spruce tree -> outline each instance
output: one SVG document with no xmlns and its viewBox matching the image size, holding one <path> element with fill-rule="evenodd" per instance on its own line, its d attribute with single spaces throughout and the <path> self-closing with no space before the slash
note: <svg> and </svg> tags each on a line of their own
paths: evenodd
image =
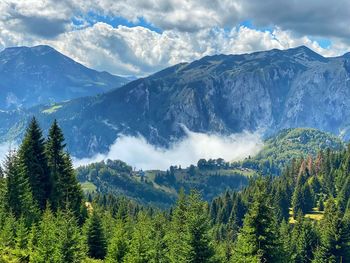
<svg viewBox="0 0 350 263">
<path fill-rule="evenodd" d="M 291 244 L 290 252 L 292 256 L 292 261 L 298 263 L 311 262 L 313 256 L 313 252 L 316 246 L 317 242 L 317 236 L 313 227 L 313 226 L 309 220 L 305 219 L 303 215 L 299 213 L 296 218 L 296 222 L 295 223 L 291 235 L 290 246 Z"/>
<path fill-rule="evenodd" d="M 130 242 L 128 253 L 126 254 L 124 262 L 131 263 L 142 263 L 155 262 L 154 243 L 153 241 L 155 232 L 151 221 L 149 217 L 146 213 L 142 212 L 138 215 L 136 226 L 135 225 Z"/>
<path fill-rule="evenodd" d="M 53 185 L 53 189 L 51 199 L 54 210 L 59 209 L 68 210 L 72 210 L 76 216 L 79 216 L 82 199 L 82 193 L 81 188 L 76 178 L 75 172 L 73 168 L 72 162 L 69 156 L 65 151 L 64 135 L 58 125 L 57 121 L 55 120 L 50 129 L 46 145 L 46 151 L 49 169 L 51 174 Z"/>
<path fill-rule="evenodd" d="M 276 262 L 279 260 L 280 252 L 280 247 L 278 241 L 278 237 L 276 221 L 273 215 L 273 209 L 268 202 L 268 196 L 266 192 L 266 183 L 260 179 L 256 182 L 257 188 L 253 196 L 253 201 L 244 219 L 243 227 L 238 236 L 233 253 L 232 262 Z"/>
<path fill-rule="evenodd" d="M 5 173 L 7 181 L 5 199 L 7 208 L 17 219 L 23 216 L 25 218 L 27 226 L 38 219 L 38 212 L 36 202 L 33 197 L 28 179 L 23 172 L 23 168 L 15 152 L 10 152 L 6 158 L 5 165 Z"/>
<path fill-rule="evenodd" d="M 111 240 L 108 246 L 108 251 L 106 261 L 107 262 L 111 263 L 116 262 L 123 262 L 124 258 L 128 251 L 128 246 L 129 240 L 132 238 L 129 236 L 130 232 L 130 230 L 125 226 L 129 223 L 124 223 L 120 220 L 119 219 L 113 231 Z"/>
<path fill-rule="evenodd" d="M 190 239 L 189 243 L 191 250 L 189 262 L 196 263 L 202 263 L 211 262 L 214 255 L 214 251 L 211 243 L 211 239 L 208 232 L 209 230 L 209 222 L 208 213 L 207 209 L 205 205 L 201 200 L 199 193 L 195 191 L 192 191 L 189 197 L 189 208 L 187 214 L 187 225 Z"/>
<path fill-rule="evenodd" d="M 104 259 L 107 253 L 107 243 L 103 227 L 102 228 L 102 223 L 99 214 L 95 211 L 94 211 L 91 216 L 87 223 L 87 239 L 88 253 L 89 257 L 96 259 Z"/>
<path fill-rule="evenodd" d="M 156 214 L 156 216 L 152 218 L 153 223 L 152 221 L 154 231 L 153 240 L 152 253 L 153 261 L 155 262 L 164 263 L 168 263 L 166 255 L 168 248 L 166 244 L 165 236 L 168 229 L 167 226 L 169 222 L 167 218 L 162 214 Z"/>
<path fill-rule="evenodd" d="M 292 250 L 291 239 L 291 231 L 290 224 L 286 221 L 283 219 L 280 225 L 279 232 L 279 237 L 281 246 L 281 250 L 283 254 L 283 260 L 280 261 L 283 262 L 287 263 L 292 262 L 292 258 L 291 254 Z"/>
<path fill-rule="evenodd" d="M 48 137 L 46 144 L 46 151 L 48 162 L 49 169 L 50 169 L 53 186 L 53 189 L 51 197 L 52 206 L 54 210 L 58 209 L 61 197 L 59 196 L 61 195 L 59 179 L 62 172 L 64 168 L 64 164 L 63 157 L 64 153 L 63 151 L 65 146 L 63 134 L 60 129 L 56 120 L 55 120 L 50 129 Z"/>
<path fill-rule="evenodd" d="M 303 186 L 300 179 L 299 181 L 298 179 L 292 198 L 292 203 L 293 217 L 296 218 L 299 212 L 305 214 L 305 208 L 304 203 L 303 194 L 302 190 Z"/>
<path fill-rule="evenodd" d="M 313 262 L 321 263 L 322 262 L 348 262 L 350 256 L 349 243 L 350 239 L 349 226 L 349 221 L 341 216 L 340 210 L 337 206 L 333 198 L 329 198 L 326 204 L 324 216 L 320 223 L 321 242 L 315 253 L 315 257 Z"/>
<path fill-rule="evenodd" d="M 19 250 L 26 250 L 28 247 L 28 237 L 29 231 L 25 223 L 25 221 L 23 217 L 21 217 L 16 223 L 15 239 L 16 243 L 16 248 Z"/>
<path fill-rule="evenodd" d="M 15 233 L 16 221 L 14 216 L 10 213 L 5 219 L 0 229 L 0 254 L 2 257 L 2 251 L 6 252 L 5 251 L 11 248 L 11 249 L 15 247 Z"/>
<path fill-rule="evenodd" d="M 279 222 L 283 220 L 288 220 L 289 216 L 289 209 L 290 203 L 288 195 L 287 187 L 286 187 L 285 183 L 278 181 L 277 187 L 276 188 L 274 192 L 274 195 L 273 200 L 275 208 L 275 212 Z"/>
<path fill-rule="evenodd" d="M 73 213 L 69 211 L 63 212 L 59 211 L 57 215 L 58 229 L 58 235 L 59 251 L 61 259 L 61 262 L 69 262 L 76 263 L 81 262 L 86 256 L 85 246 L 84 245 L 82 236 L 80 231 L 78 227 L 77 220 Z"/>
<path fill-rule="evenodd" d="M 37 230 L 32 237 L 31 243 L 31 262 L 40 263 L 52 262 L 53 263 L 58 263 L 62 262 L 62 256 L 60 252 L 59 242 L 58 238 L 59 232 L 57 225 L 58 223 L 53 214 L 50 208 L 51 207 L 47 207 L 44 213 L 41 221 L 39 225 Z M 33 243 L 33 239 L 37 239 L 34 241 Z M 36 228 L 33 229 L 36 230 Z"/>
<path fill-rule="evenodd" d="M 40 128 L 38 123 L 34 117 L 30 123 L 26 131 L 25 136 L 19 149 L 19 157 L 20 167 L 21 171 L 28 180 L 30 184 L 32 191 L 34 200 L 36 201 L 40 209 L 45 209 L 46 204 L 50 197 L 52 188 L 52 182 L 49 171 L 47 162 L 47 158 L 45 152 L 45 142 Z"/>
<path fill-rule="evenodd" d="M 167 234 L 165 238 L 169 249 L 167 255 L 169 262 L 173 263 L 182 262 L 188 262 L 191 254 L 190 237 L 188 230 L 187 224 L 188 206 L 188 200 L 182 188 L 179 195 L 176 205 L 173 212 L 170 225 L 170 229 Z"/>
<path fill-rule="evenodd" d="M 5 216 L 6 212 L 6 179 L 4 178 L 4 174 L 2 169 L 0 165 L 0 227 L 1 229 L 2 222 Z"/>
</svg>

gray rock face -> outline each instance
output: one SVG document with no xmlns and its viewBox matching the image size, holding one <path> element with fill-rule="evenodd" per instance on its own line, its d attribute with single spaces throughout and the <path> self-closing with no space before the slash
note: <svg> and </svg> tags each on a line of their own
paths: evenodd
<svg viewBox="0 0 350 263">
<path fill-rule="evenodd" d="M 39 104 L 44 104 L 62 101 L 84 96 L 89 96 L 108 91 L 126 84 L 129 80 L 103 72 L 98 72 L 85 67 L 60 53 L 48 46 L 37 46 L 32 48 L 24 47 L 7 48 L 0 53 L 0 109 L 10 109 L 30 107 Z"/>
<path fill-rule="evenodd" d="M 31 113 L 38 115 L 45 128 L 56 117 L 64 130 L 72 153 L 80 157 L 107 150 L 119 134 L 143 135 L 149 142 L 159 145 L 166 145 L 185 135 L 184 126 L 193 131 L 226 134 L 240 132 L 244 130 L 253 131 L 260 130 L 269 135 L 284 128 L 297 127 L 312 127 L 349 137 L 350 111 L 350 59 L 347 55 L 335 58 L 325 58 L 305 47 L 301 47 L 284 51 L 274 50 L 244 55 L 221 55 L 206 57 L 200 60 L 171 67 L 146 78 L 134 81 L 120 88 L 99 96 L 74 100 L 63 104 L 58 110 L 51 114 L 42 113 L 45 108 L 34 108 Z"/>
</svg>

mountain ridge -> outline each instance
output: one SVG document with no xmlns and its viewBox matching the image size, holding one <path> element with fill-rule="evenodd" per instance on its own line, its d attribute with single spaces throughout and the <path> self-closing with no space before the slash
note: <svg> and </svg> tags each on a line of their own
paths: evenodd
<svg viewBox="0 0 350 263">
<path fill-rule="evenodd" d="M 46 104 L 59 102 L 85 96 L 89 96 L 108 91 L 108 90 L 119 87 L 128 82 L 128 80 L 124 78 L 110 74 L 107 71 L 99 72 L 89 68 L 77 62 L 47 45 L 38 45 L 40 46 L 28 47 L 24 46 L 20 47 L 9 47 L 0 52 L 0 76 L 2 80 L 0 84 L 0 108 L 4 109 L 27 108 L 40 104 Z"/>
<path fill-rule="evenodd" d="M 208 56 L 190 63 L 183 63 L 167 68 L 148 77 L 135 80 L 119 88 L 97 96 L 82 98 L 59 104 L 59 108 L 50 114 L 42 113 L 53 106 L 42 106 L 31 110 L 29 115 L 37 115 L 45 130 L 53 119 L 58 119 L 64 130 L 72 152 L 79 157 L 90 156 L 96 153 L 108 151 L 109 147 L 120 134 L 145 137 L 149 143 L 165 147 L 185 136 L 183 125 L 193 132 L 214 133 L 225 135 L 247 131 L 261 130 L 266 137 L 285 128 L 306 127 L 319 129 L 349 138 L 350 116 L 350 78 L 350 60 L 345 57 L 326 58 L 303 46 L 287 50 L 272 50 L 240 55 L 222 55 Z"/>
</svg>

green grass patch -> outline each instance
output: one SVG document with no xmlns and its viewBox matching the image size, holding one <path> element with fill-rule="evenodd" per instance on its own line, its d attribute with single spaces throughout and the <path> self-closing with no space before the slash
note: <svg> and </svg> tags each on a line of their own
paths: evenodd
<svg viewBox="0 0 350 263">
<path fill-rule="evenodd" d="M 324 211 L 320 211 L 316 208 L 313 208 L 312 211 L 310 211 L 303 216 L 306 218 L 310 218 L 312 220 L 319 221 L 323 218 L 324 214 Z M 289 222 L 290 224 L 294 224 L 296 221 L 293 217 L 293 212 L 291 208 L 289 210 Z"/>
<path fill-rule="evenodd" d="M 82 190 L 85 192 L 92 193 L 96 191 L 97 189 L 97 188 L 93 183 L 89 182 L 85 182 L 81 183 Z"/>
<path fill-rule="evenodd" d="M 62 105 L 56 105 L 52 106 L 52 107 L 42 111 L 42 113 L 47 114 L 51 114 L 55 112 L 61 108 L 62 108 Z"/>
</svg>

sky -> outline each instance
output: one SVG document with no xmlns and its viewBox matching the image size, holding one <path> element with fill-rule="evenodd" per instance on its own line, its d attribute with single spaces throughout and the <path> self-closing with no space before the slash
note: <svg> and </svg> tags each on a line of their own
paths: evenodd
<svg viewBox="0 0 350 263">
<path fill-rule="evenodd" d="M 159 0 L 0 0 L 0 50 L 14 46 L 32 46 L 42 44 L 50 45 L 66 55 L 87 66 L 99 70 L 125 76 L 145 76 L 177 63 L 193 61 L 207 55 L 222 54 L 239 54 L 276 48 L 283 49 L 304 45 L 325 56 L 338 56 L 350 51 L 350 1 L 346 0 L 329 1 L 325 0 Z"/>
</svg>

